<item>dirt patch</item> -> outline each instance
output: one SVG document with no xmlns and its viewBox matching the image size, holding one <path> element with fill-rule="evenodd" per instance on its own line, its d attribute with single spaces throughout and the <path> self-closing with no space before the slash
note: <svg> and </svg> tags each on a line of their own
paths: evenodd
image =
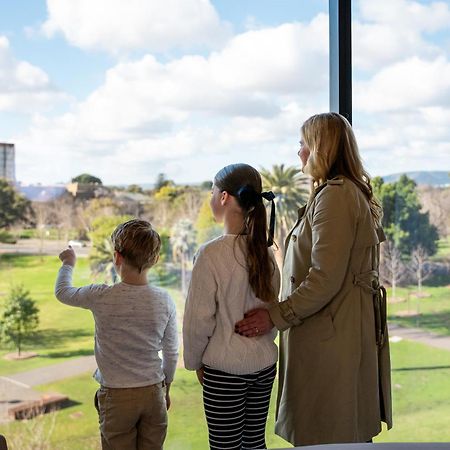
<svg viewBox="0 0 450 450">
<path fill-rule="evenodd" d="M 4 358 L 4 359 L 9 360 L 24 360 L 32 358 L 39 356 L 38 353 L 32 352 L 21 352 L 20 356 L 16 353 L 10 353 L 5 355 Z"/>
<path fill-rule="evenodd" d="M 414 311 L 402 310 L 395 313 L 395 316 L 402 317 L 410 317 L 420 315 L 419 313 L 418 315 L 416 311 Z"/>
</svg>

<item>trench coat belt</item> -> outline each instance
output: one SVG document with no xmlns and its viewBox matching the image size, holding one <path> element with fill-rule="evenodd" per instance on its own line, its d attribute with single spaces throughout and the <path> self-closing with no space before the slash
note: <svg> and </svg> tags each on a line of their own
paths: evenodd
<svg viewBox="0 0 450 450">
<path fill-rule="evenodd" d="M 380 349 L 385 345 L 387 334 L 387 319 L 386 290 L 379 282 L 379 276 L 378 271 L 372 270 L 367 272 L 355 275 L 354 274 L 353 284 L 358 286 L 372 294 L 375 320 L 375 326 L 376 340 L 378 348 Z"/>
</svg>

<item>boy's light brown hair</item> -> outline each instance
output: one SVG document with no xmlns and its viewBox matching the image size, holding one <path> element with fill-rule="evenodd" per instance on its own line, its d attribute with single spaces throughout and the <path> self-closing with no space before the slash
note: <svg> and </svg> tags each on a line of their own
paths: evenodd
<svg viewBox="0 0 450 450">
<path fill-rule="evenodd" d="M 160 252 L 161 244 L 161 240 L 159 234 L 154 230 L 149 222 L 143 220 L 133 219 L 117 226 L 111 236 L 112 243 L 115 251 L 121 254 L 127 264 L 135 268 L 140 272 L 153 266 L 157 261 Z"/>
</svg>

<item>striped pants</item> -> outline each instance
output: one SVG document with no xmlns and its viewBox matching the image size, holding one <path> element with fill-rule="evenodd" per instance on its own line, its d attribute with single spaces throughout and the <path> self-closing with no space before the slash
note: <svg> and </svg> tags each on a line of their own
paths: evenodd
<svg viewBox="0 0 450 450">
<path fill-rule="evenodd" d="M 265 429 L 272 387 L 276 373 L 276 364 L 253 374 L 237 375 L 230 374 L 205 366 L 204 370 L 203 391 L 203 397 L 205 412 L 208 427 L 210 450 L 229 450 L 262 449 L 266 448 L 265 437 Z"/>
</svg>

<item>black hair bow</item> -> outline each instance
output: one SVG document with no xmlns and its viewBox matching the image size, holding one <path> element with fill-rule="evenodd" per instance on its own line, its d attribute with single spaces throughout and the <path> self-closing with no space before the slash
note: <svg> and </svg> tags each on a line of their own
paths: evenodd
<svg viewBox="0 0 450 450">
<path fill-rule="evenodd" d="M 268 245 L 269 247 L 273 245 L 274 234 L 275 230 L 275 202 L 274 204 L 275 194 L 271 191 L 266 191 L 268 192 L 263 192 L 261 193 L 261 197 L 267 200 L 272 202 L 271 206 L 270 221 L 269 230 Z"/>
</svg>

